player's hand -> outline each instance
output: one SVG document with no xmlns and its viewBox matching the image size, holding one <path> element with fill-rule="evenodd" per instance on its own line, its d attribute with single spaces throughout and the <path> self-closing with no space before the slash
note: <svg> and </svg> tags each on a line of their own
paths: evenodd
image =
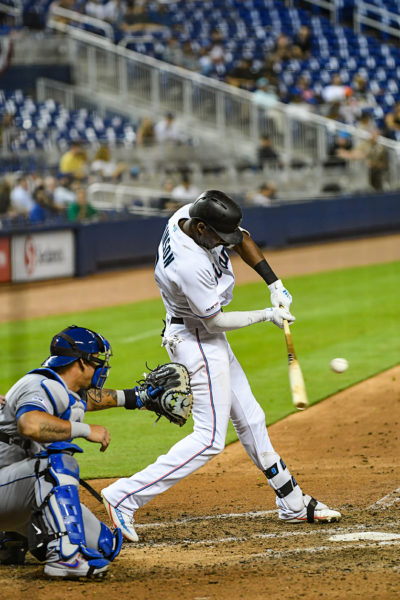
<svg viewBox="0 0 400 600">
<path fill-rule="evenodd" d="M 287 320 L 290 326 L 295 320 L 295 318 L 289 311 L 282 307 L 272 307 L 265 309 L 266 317 L 266 321 L 272 322 L 280 328 L 283 329 L 283 320 Z"/>
<path fill-rule="evenodd" d="M 0 394 L 0 406 L 5 406 L 6 402 L 5 396 L 4 396 Z"/>
<path fill-rule="evenodd" d="M 91 429 L 90 435 L 86 439 L 89 441 L 101 444 L 100 452 L 104 452 L 106 450 L 110 442 L 110 433 L 105 427 L 98 425 L 90 425 Z"/>
<path fill-rule="evenodd" d="M 289 312 L 292 301 L 292 297 L 288 290 L 284 287 L 282 282 L 279 278 L 278 280 L 267 286 L 271 293 L 271 303 L 273 307 L 278 307 L 282 306 Z"/>
</svg>

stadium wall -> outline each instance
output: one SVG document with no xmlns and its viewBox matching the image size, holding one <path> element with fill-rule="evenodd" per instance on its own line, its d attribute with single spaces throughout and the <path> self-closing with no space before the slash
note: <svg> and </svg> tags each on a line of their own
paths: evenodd
<svg viewBox="0 0 400 600">
<path fill-rule="evenodd" d="M 166 222 L 165 218 L 158 217 L 144 218 L 140 217 L 80 224 L 39 227 L 9 231 L 0 230 L 0 281 L 11 281 L 18 282 L 69 276 L 84 276 L 101 271 L 154 262 L 157 246 Z M 325 240 L 387 233 L 400 230 L 400 198 L 398 193 L 386 193 L 343 197 L 285 204 L 272 207 L 248 207 L 244 209 L 243 226 L 251 231 L 253 238 L 261 245 L 276 248 Z"/>
</svg>

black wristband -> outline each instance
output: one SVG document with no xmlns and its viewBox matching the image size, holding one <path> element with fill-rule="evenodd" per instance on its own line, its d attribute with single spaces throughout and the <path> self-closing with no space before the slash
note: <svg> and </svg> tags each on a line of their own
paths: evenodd
<svg viewBox="0 0 400 600">
<path fill-rule="evenodd" d="M 278 280 L 278 278 L 273 271 L 265 259 L 262 259 L 260 262 L 255 265 L 254 269 L 265 281 L 268 285 L 269 285 Z"/>
<path fill-rule="evenodd" d="M 137 398 L 136 393 L 134 388 L 130 389 L 124 389 L 123 391 L 125 395 L 125 408 L 129 410 L 132 410 L 137 408 Z"/>
</svg>

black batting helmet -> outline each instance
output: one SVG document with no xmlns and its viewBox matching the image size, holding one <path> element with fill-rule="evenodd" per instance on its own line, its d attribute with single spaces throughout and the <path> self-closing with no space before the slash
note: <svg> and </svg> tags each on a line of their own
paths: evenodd
<svg viewBox="0 0 400 600">
<path fill-rule="evenodd" d="M 241 242 L 243 237 L 242 231 L 239 229 L 242 219 L 242 212 L 240 206 L 229 196 L 222 191 L 214 190 L 207 190 L 201 194 L 189 208 L 189 214 L 191 218 L 195 218 L 201 220 L 217 233 L 224 243 L 235 245 Z"/>
</svg>

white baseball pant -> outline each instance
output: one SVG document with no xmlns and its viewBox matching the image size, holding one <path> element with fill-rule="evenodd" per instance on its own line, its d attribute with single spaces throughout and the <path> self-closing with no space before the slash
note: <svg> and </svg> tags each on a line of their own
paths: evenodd
<svg viewBox="0 0 400 600">
<path fill-rule="evenodd" d="M 183 325 L 168 325 L 164 336 L 167 340 L 177 334 L 181 342 L 167 346 L 171 361 L 184 363 L 190 374 L 194 398 L 193 409 L 194 431 L 175 444 L 167 454 L 159 456 L 154 463 L 129 478 L 121 478 L 101 491 L 109 503 L 127 514 L 131 514 L 150 500 L 205 464 L 208 460 L 223 450 L 229 419 L 231 419 L 241 443 L 258 468 L 266 474 L 269 483 L 277 494 L 276 500 L 281 516 L 298 515 L 304 508 L 301 490 L 272 446 L 266 428 L 264 412 L 253 395 L 243 369 L 234 355 L 224 334 L 210 334 L 203 329 L 189 330 Z"/>
</svg>

